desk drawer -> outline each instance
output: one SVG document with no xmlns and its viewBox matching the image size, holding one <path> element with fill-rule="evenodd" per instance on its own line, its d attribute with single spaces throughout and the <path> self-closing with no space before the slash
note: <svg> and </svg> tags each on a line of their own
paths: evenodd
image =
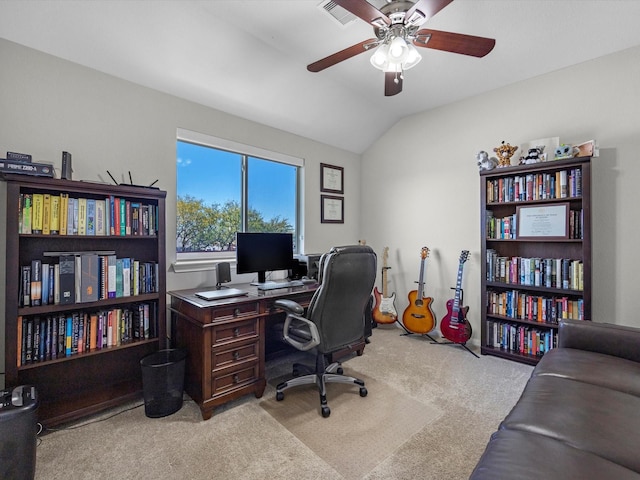
<svg viewBox="0 0 640 480">
<path fill-rule="evenodd" d="M 259 302 L 247 302 L 245 303 L 239 303 L 232 305 L 216 307 L 211 309 L 212 319 L 217 321 L 222 320 L 240 318 L 259 314 Z"/>
<path fill-rule="evenodd" d="M 233 322 L 223 325 L 216 326 L 212 331 L 211 335 L 212 347 L 223 344 L 228 342 L 249 339 L 258 339 L 259 333 L 259 318 L 252 318 L 246 320 Z"/>
<path fill-rule="evenodd" d="M 236 370 L 230 369 L 230 372 L 216 375 L 212 378 L 212 396 L 217 396 L 228 392 L 234 389 L 249 385 L 255 382 L 259 379 L 259 364 L 257 362 Z"/>
<path fill-rule="evenodd" d="M 221 348 L 214 348 L 212 351 L 212 370 L 214 371 L 229 367 L 235 364 L 244 363 L 248 361 L 258 361 L 259 357 L 259 342 L 253 340 L 252 342 L 238 345 L 237 342 L 231 344 L 227 347 Z"/>
</svg>

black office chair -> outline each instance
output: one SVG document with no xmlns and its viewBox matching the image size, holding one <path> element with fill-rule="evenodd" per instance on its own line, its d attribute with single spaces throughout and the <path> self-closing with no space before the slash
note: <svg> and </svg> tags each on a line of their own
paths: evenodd
<svg viewBox="0 0 640 480">
<path fill-rule="evenodd" d="M 319 286 L 312 299 L 305 317 L 303 307 L 293 301 L 284 299 L 277 300 L 274 304 L 285 311 L 287 315 L 283 329 L 284 340 L 302 352 L 315 349 L 316 363 L 314 370 L 299 364 L 294 364 L 294 378 L 279 384 L 276 389 L 276 400 L 284 400 L 284 390 L 294 386 L 315 383 L 319 390 L 322 416 L 326 418 L 330 415 L 330 409 L 327 404 L 326 391 L 326 383 L 335 382 L 359 385 L 360 396 L 365 397 L 367 393 L 364 382 L 359 379 L 343 375 L 343 371 L 339 362 L 331 362 L 332 354 L 363 341 L 364 337 L 366 309 L 370 307 L 370 299 L 376 276 L 376 254 L 369 246 L 353 246 L 335 247 L 321 258 L 319 269 Z M 303 370 L 313 372 L 303 376 L 296 376 Z"/>
</svg>

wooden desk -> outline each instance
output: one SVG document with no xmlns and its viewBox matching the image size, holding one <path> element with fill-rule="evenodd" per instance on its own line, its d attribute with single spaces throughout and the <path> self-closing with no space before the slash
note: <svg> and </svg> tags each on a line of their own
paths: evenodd
<svg viewBox="0 0 640 480">
<path fill-rule="evenodd" d="M 172 342 L 175 347 L 186 348 L 188 352 L 185 375 L 185 390 L 200 407 L 203 419 L 207 420 L 212 416 L 214 408 L 249 393 L 254 393 L 257 399 L 261 397 L 266 387 L 265 370 L 265 329 L 268 320 L 274 317 L 284 318 L 284 313 L 272 306 L 275 300 L 285 298 L 291 299 L 307 307 L 318 285 L 314 284 L 297 287 L 265 291 L 258 291 L 256 287 L 248 285 L 232 285 L 249 292 L 247 296 L 208 301 L 196 297 L 194 293 L 213 288 L 201 288 L 167 292 L 171 297 Z"/>
</svg>

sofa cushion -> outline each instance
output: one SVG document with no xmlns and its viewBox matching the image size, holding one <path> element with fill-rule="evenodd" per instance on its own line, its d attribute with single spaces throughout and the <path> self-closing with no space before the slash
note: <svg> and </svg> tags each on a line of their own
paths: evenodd
<svg viewBox="0 0 640 480">
<path fill-rule="evenodd" d="M 561 377 L 601 386 L 627 393 L 640 397 L 640 363 L 609 355 L 568 348 L 556 348 L 546 353 L 535 368 L 532 376 L 539 376 L 543 375 Z"/>
<path fill-rule="evenodd" d="M 591 453 L 580 450 L 554 439 L 528 432 L 513 430 L 500 430 L 494 434 L 479 462 L 472 473 L 470 480 L 510 480 L 553 479 L 573 480 L 596 479 L 640 480 L 639 474 Z"/>
<path fill-rule="evenodd" d="M 501 424 L 500 428 L 530 432 L 552 438 L 578 449 L 586 451 L 627 468 L 640 473 L 640 456 L 637 451 L 640 441 L 640 397 L 609 389 L 601 386 L 549 375 L 536 375 L 530 379 L 519 401 Z"/>
</svg>

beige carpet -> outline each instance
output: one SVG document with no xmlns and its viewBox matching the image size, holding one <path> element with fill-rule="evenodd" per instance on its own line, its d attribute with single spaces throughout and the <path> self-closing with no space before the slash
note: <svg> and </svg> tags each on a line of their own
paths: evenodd
<svg viewBox="0 0 640 480">
<path fill-rule="evenodd" d="M 345 374 L 364 380 L 369 396 L 360 398 L 358 387 L 344 384 L 328 384 L 327 389 L 328 404 L 331 409 L 331 417 L 323 418 L 320 413 L 318 392 L 314 385 L 298 386 L 285 391 L 284 401 L 276 401 L 273 395 L 261 402 L 260 406 L 315 453 L 346 478 L 360 478 L 369 472 L 411 437 L 442 415 L 442 411 L 431 405 L 422 403 L 403 394 L 381 382 L 345 367 Z M 269 382 L 274 385 L 290 377 L 284 376 Z"/>
<path fill-rule="evenodd" d="M 330 419 L 321 419 L 314 394 L 312 407 L 304 412 L 330 431 L 319 436 L 328 437 L 341 447 L 343 457 L 358 463 L 367 463 L 365 474 L 344 472 L 338 465 L 331 464 L 313 447 L 286 428 L 261 406 L 275 397 L 274 380 L 290 372 L 292 362 L 306 358 L 298 354 L 267 362 L 267 387 L 262 399 L 247 395 L 216 410 L 212 418 L 204 422 L 196 405 L 188 399 L 179 412 L 161 419 L 148 419 L 141 406 L 130 410 L 114 409 L 57 432 L 41 435 L 37 453 L 36 480 L 132 479 L 137 480 L 244 480 L 281 479 L 304 480 L 467 480 L 491 435 L 517 400 L 533 368 L 493 357 L 476 358 L 458 346 L 433 345 L 425 338 L 401 336 L 398 327 L 377 327 L 362 356 L 349 359 L 343 364 L 346 372 L 357 372 L 366 378 L 369 396 L 360 398 L 356 389 L 345 395 L 340 394 L 340 385 L 332 385 L 328 395 L 332 413 Z M 402 437 L 398 447 L 389 448 L 390 454 L 381 454 L 372 447 L 360 448 L 367 442 L 383 443 L 387 435 Z M 412 423 L 407 432 L 397 419 L 407 409 Z M 286 393 L 283 407 L 292 408 L 292 390 Z M 365 434 L 355 433 L 363 426 L 375 426 Z M 442 416 L 430 416 L 433 408 L 443 411 Z M 357 438 L 361 441 L 348 444 L 349 438 Z M 356 408 L 347 407 L 351 400 Z"/>
</svg>

